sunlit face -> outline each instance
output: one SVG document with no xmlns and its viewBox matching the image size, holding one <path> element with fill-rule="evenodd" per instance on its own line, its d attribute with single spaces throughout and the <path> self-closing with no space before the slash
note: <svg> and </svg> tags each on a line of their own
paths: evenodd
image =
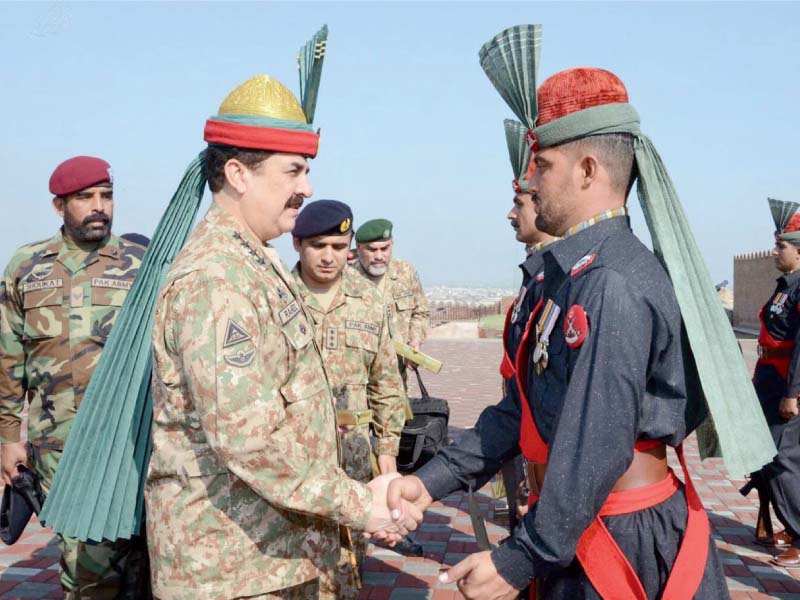
<svg viewBox="0 0 800 600">
<path fill-rule="evenodd" d="M 506 216 L 515 232 L 517 240 L 526 244 L 533 244 L 538 241 L 537 237 L 539 233 L 535 223 L 537 215 L 533 202 L 531 193 L 525 192 L 520 192 L 515 195 L 512 208 Z"/>
<path fill-rule="evenodd" d="M 357 244 L 357 251 L 359 260 L 363 268 L 372 276 L 377 277 L 383 275 L 388 267 L 392 254 L 393 240 L 388 240 L 384 241 L 377 241 Z"/>
<path fill-rule="evenodd" d="M 352 232 L 342 235 L 317 236 L 304 239 L 294 238 L 294 248 L 298 251 L 302 277 L 306 283 L 317 286 L 327 286 L 333 283 L 339 278 L 347 263 L 347 257 L 349 252 Z"/>
<path fill-rule="evenodd" d="M 53 199 L 53 205 L 59 216 L 63 218 L 65 234 L 74 241 L 82 243 L 103 241 L 110 234 L 113 220 L 113 188 L 108 185 L 97 185 L 63 197 L 57 197 Z"/>
<path fill-rule="evenodd" d="M 313 190 L 308 179 L 309 166 L 305 157 L 293 154 L 276 153 L 271 155 L 253 169 L 244 168 L 243 180 L 245 185 L 245 192 L 241 198 L 241 216 L 247 226 L 260 240 L 265 242 L 293 230 L 296 218 L 304 200 L 312 195 Z"/>
<path fill-rule="evenodd" d="M 575 183 L 573 179 L 575 162 L 571 156 L 557 147 L 537 151 L 534 158 L 535 168 L 529 183 L 529 189 L 532 194 L 533 206 L 537 214 L 535 221 L 535 225 L 539 230 L 554 236 L 559 236 L 566 232 L 568 219 L 573 211 L 576 203 Z"/>
<path fill-rule="evenodd" d="M 787 241 L 780 240 L 776 240 L 772 252 L 776 268 L 784 273 L 788 273 L 800 269 L 800 248 Z"/>
</svg>

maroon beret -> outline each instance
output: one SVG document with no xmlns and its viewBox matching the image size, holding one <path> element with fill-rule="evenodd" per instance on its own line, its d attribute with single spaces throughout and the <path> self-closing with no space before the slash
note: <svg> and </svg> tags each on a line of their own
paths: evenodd
<svg viewBox="0 0 800 600">
<path fill-rule="evenodd" d="M 88 156 L 78 156 L 66 160 L 56 167 L 50 178 L 49 185 L 50 192 L 56 196 L 65 196 L 93 186 L 104 183 L 112 184 L 113 179 L 110 165 L 102 159 Z"/>
</svg>

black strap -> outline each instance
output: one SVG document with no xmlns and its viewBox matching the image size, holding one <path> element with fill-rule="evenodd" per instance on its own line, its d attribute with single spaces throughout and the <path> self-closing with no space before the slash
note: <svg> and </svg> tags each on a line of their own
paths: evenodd
<svg viewBox="0 0 800 600">
<path fill-rule="evenodd" d="M 426 399 L 430 397 L 426 388 L 423 382 L 418 368 L 415 366 L 411 367 L 415 373 L 422 398 Z"/>
</svg>

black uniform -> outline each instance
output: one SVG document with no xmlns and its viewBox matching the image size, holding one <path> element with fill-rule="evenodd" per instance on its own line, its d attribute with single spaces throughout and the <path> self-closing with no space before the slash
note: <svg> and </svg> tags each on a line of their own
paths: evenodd
<svg viewBox="0 0 800 600">
<path fill-rule="evenodd" d="M 800 418 L 796 417 L 788 421 L 782 418 L 778 412 L 781 399 L 800 395 L 800 370 L 798 363 L 800 359 L 800 278 L 800 271 L 779 276 L 775 291 L 761 310 L 762 329 L 759 341 L 762 345 L 776 342 L 783 346 L 786 357 L 778 360 L 760 359 L 756 366 L 753 380 L 760 403 L 778 451 L 775 460 L 761 470 L 760 475 L 768 484 L 770 498 L 779 519 L 793 537 L 800 538 Z M 783 372 L 775 363 L 783 363 Z"/>
<path fill-rule="evenodd" d="M 575 559 L 577 541 L 598 513 L 613 487 L 631 463 L 636 439 L 660 440 L 673 447 L 681 443 L 703 415 L 690 415 L 685 372 L 695 366 L 685 362 L 682 347 L 686 342 L 672 285 L 658 260 L 634 237 L 624 216 L 602 221 L 561 241 L 544 252 L 543 298 L 552 298 L 562 311 L 550 337 L 548 365 L 540 376 L 529 366 L 528 396 L 536 424 L 549 449 L 548 469 L 541 496 L 512 537 L 492 553 L 500 575 L 522 590 L 531 577 L 544 577 L 542 588 L 545 598 L 599 598 Z M 520 405 L 513 392 L 481 414 L 475 429 L 456 446 L 447 448 L 417 473 L 434 498 L 443 497 L 474 479 L 481 486 L 502 461 L 519 451 Z M 656 598 L 662 590 L 676 556 L 686 527 L 687 509 L 683 488 L 668 499 L 652 508 L 602 519 L 638 575 L 649 598 Z M 713 541 L 709 540 L 708 562 L 696 598 L 716 599 L 729 597 Z M 563 317 L 574 304 L 582 307 L 588 317 L 588 334 L 578 348 L 567 347 Z"/>
<path fill-rule="evenodd" d="M 544 275 L 543 266 L 544 262 L 543 258 L 545 250 L 536 250 L 527 257 L 519 267 L 522 273 L 522 284 L 513 308 L 508 333 L 505 344 L 507 353 L 514 365 L 517 352 L 530 312 L 535 304 L 536 290 L 536 284 L 542 282 Z"/>
<path fill-rule="evenodd" d="M 505 351 L 510 361 L 512 366 L 516 366 L 516 356 L 530 314 L 539 296 L 536 291 L 538 283 L 542 282 L 544 277 L 543 264 L 543 249 L 538 249 L 533 251 L 519 267 L 522 272 L 522 284 L 518 295 L 515 301 L 504 342 Z M 502 477 L 506 493 L 506 497 L 509 514 L 508 524 L 511 531 L 517 526 L 518 521 L 516 509 L 517 493 L 520 482 L 525 478 L 524 461 L 523 456 L 517 456 L 504 463 L 501 468 Z M 504 381 L 503 391 L 508 395 L 508 387 L 513 387 L 516 395 L 516 378 L 512 377 L 510 381 Z"/>
</svg>

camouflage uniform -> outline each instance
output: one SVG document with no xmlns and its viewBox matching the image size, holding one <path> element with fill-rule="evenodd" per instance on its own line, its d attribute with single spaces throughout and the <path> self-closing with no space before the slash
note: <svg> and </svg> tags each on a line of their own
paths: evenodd
<svg viewBox="0 0 800 600">
<path fill-rule="evenodd" d="M 344 470 L 352 478 L 366 483 L 372 477 L 370 437 L 369 433 L 370 421 L 377 440 L 376 454 L 397 456 L 401 431 L 405 421 L 404 397 L 394 349 L 388 331 L 382 299 L 375 288 L 349 269 L 344 270 L 340 287 L 326 311 L 301 280 L 298 263 L 294 271 L 300 293 L 314 322 L 316 342 L 322 350 L 324 364 L 335 401 L 339 420 Z M 347 551 L 343 551 L 332 584 L 326 576 L 321 587 L 334 590 L 337 598 L 357 598 L 357 593 Z M 365 555 L 366 541 L 360 536 L 354 540 L 356 554 L 360 563 Z"/>
<path fill-rule="evenodd" d="M 172 266 L 157 303 L 154 327 L 153 449 L 145 492 L 148 540 L 155 596 L 164 599 L 215 599 L 264 595 L 318 579 L 321 571 L 334 568 L 340 549 L 338 523 L 364 530 L 373 500 L 367 487 L 348 478 L 338 466 L 338 443 L 334 408 L 311 320 L 299 298 L 294 279 L 269 245 L 261 245 L 237 220 L 214 203 Z"/>
<path fill-rule="evenodd" d="M 409 344 L 416 342 L 421 345 L 426 336 L 430 315 L 429 306 L 416 270 L 409 262 L 393 258 L 390 262 L 386 272 L 383 276 L 386 280 L 383 295 L 390 324 L 390 333 L 393 339 Z M 360 261 L 356 260 L 352 267 L 363 276 L 376 284 L 376 279 L 369 275 L 362 266 Z M 404 383 L 407 383 L 407 374 L 403 360 L 400 367 Z"/>
<path fill-rule="evenodd" d="M 112 326 L 138 271 L 145 248 L 112 235 L 104 242 L 80 247 L 59 233 L 51 239 L 25 246 L 16 252 L 6 270 L 0 288 L 0 441 L 7 443 L 19 442 L 25 399 L 29 402 L 27 433 L 30 461 L 41 479 L 45 493 L 49 491 L 70 428 Z M 80 586 L 80 598 L 116 598 L 130 543 L 124 540 L 115 543 L 87 544 L 59 536 L 62 569 L 61 582 L 67 591 Z"/>
</svg>

